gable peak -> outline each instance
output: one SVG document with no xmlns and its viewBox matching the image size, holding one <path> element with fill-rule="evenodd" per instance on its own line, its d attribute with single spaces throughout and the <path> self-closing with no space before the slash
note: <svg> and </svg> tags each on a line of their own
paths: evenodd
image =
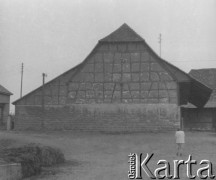
<svg viewBox="0 0 216 180">
<path fill-rule="evenodd" d="M 125 23 L 123 24 L 117 29 L 113 32 L 104 38 L 99 41 L 101 42 L 143 42 L 144 40 L 141 36 L 136 33 L 130 26 Z"/>
</svg>

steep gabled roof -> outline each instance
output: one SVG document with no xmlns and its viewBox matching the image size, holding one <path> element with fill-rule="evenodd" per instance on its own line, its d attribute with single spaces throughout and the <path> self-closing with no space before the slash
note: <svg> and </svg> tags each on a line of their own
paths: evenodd
<svg viewBox="0 0 216 180">
<path fill-rule="evenodd" d="M 139 35 L 131 28 L 125 23 L 116 30 L 104 38 L 98 41 L 103 42 L 142 42 L 145 40 Z"/>
<path fill-rule="evenodd" d="M 62 76 L 63 76 L 71 72 L 74 74 L 78 69 L 79 67 L 80 69 L 81 64 L 78 64 L 78 65 L 63 73 L 55 78 L 44 84 L 44 88 L 45 87 L 53 82 Z M 11 103 L 14 105 L 15 105 L 20 101 L 32 94 L 38 90 L 43 88 L 43 86 L 39 86 L 39 87 L 28 93 L 22 97 Z"/>
<path fill-rule="evenodd" d="M 1 85 L 0 86 L 0 94 L 11 95 L 13 94 Z"/>
</svg>

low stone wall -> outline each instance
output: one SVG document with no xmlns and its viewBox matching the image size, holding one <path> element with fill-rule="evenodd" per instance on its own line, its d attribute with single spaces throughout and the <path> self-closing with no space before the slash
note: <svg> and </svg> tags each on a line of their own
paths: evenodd
<svg viewBox="0 0 216 180">
<path fill-rule="evenodd" d="M 0 163 L 0 180 L 21 180 L 22 178 L 22 173 L 21 164 L 17 163 L 12 163 L 14 164 L 8 163 L 10 164 L 6 163 Z"/>
<path fill-rule="evenodd" d="M 180 125 L 179 117 L 179 107 L 175 104 L 75 104 L 77 105 L 63 106 L 46 106 L 44 112 L 40 106 L 16 106 L 16 111 L 20 114 L 16 114 L 15 129 L 39 129 L 44 128 L 54 130 L 73 130 L 96 131 L 117 131 L 134 132 L 166 130 L 172 130 Z"/>
</svg>

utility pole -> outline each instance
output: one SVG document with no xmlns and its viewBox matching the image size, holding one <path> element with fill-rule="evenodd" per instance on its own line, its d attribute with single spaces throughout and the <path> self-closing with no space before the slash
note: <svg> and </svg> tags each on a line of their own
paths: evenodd
<svg viewBox="0 0 216 180">
<path fill-rule="evenodd" d="M 23 79 L 23 74 L 24 68 L 24 64 L 22 62 L 21 67 L 21 82 L 20 95 L 20 99 L 22 97 L 22 93 Z"/>
<path fill-rule="evenodd" d="M 162 34 L 160 32 L 159 37 L 159 50 L 160 54 L 159 52 L 161 58 L 161 50 L 162 38 Z"/>
<path fill-rule="evenodd" d="M 44 91 L 45 77 L 47 77 L 47 74 L 43 73 L 42 74 L 42 109 L 43 115 L 41 125 L 42 129 L 44 126 L 44 120 L 45 114 L 44 116 L 45 108 L 45 100 L 44 93 L 45 95 Z"/>
</svg>

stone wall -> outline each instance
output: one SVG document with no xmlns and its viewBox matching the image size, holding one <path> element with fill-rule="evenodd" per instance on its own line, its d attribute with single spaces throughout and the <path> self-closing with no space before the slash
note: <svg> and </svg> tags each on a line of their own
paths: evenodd
<svg viewBox="0 0 216 180">
<path fill-rule="evenodd" d="M 44 112 L 40 106 L 16 106 L 16 120 L 15 125 L 16 129 L 40 129 L 42 128 L 56 130 L 77 130 L 90 131 L 127 132 L 137 132 L 165 130 L 172 130 L 178 126 L 179 126 L 179 107 L 175 104 L 132 104 L 96 104 L 92 105 L 86 104 L 79 104 L 81 105 L 60 106 L 46 106 Z"/>
<path fill-rule="evenodd" d="M 21 180 L 22 178 L 22 169 L 21 164 L 17 163 L 8 163 L 0 162 L 0 179 L 3 180 Z"/>
</svg>

